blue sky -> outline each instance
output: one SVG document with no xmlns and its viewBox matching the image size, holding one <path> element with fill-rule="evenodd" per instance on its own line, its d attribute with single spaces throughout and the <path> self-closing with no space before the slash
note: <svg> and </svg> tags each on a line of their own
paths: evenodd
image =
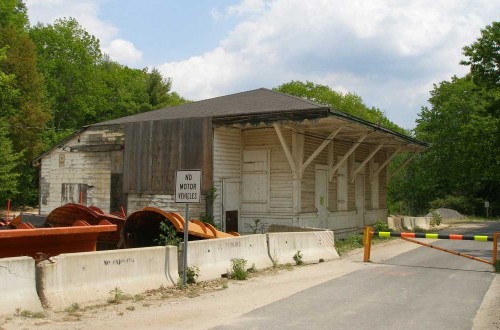
<svg viewBox="0 0 500 330">
<path fill-rule="evenodd" d="M 367 105 L 377 107 L 384 111 L 390 120 L 405 128 L 413 128 L 421 107 L 426 105 L 433 84 L 448 79 L 455 74 L 460 76 L 466 73 L 466 68 L 458 64 L 462 57 L 462 47 L 471 43 L 480 35 L 480 29 L 499 19 L 500 2 L 488 0 L 382 0 L 378 1 L 342 0 L 216 0 L 212 1 L 130 0 L 26 0 L 31 23 L 49 24 L 59 17 L 75 17 L 85 29 L 100 39 L 102 50 L 121 63 L 135 68 L 156 67 L 167 77 L 172 78 L 174 91 L 191 100 L 198 100 L 262 87 L 271 88 L 292 80 L 310 81 L 327 85 L 340 92 L 354 92 L 361 96 Z"/>
</svg>

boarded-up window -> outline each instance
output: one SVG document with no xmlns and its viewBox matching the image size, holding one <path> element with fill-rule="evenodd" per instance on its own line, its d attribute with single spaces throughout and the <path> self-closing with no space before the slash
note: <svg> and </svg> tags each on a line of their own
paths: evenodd
<svg viewBox="0 0 500 330">
<path fill-rule="evenodd" d="M 266 150 L 245 150 L 243 153 L 242 180 L 242 202 L 243 211 L 254 212 L 266 212 L 268 205 L 269 177 L 269 152 Z"/>
<path fill-rule="evenodd" d="M 129 123 L 125 125 L 125 145 L 123 186 L 124 192 L 145 193 L 160 193 L 173 194 L 175 187 L 175 172 L 179 169 L 202 169 L 202 192 L 206 192 L 212 185 L 212 127 L 210 118 L 187 118 L 183 119 Z"/>
<path fill-rule="evenodd" d="M 69 203 L 76 203 L 80 204 L 87 205 L 87 198 L 88 186 L 87 184 L 69 183 L 63 183 L 61 191 L 61 205 Z"/>
</svg>

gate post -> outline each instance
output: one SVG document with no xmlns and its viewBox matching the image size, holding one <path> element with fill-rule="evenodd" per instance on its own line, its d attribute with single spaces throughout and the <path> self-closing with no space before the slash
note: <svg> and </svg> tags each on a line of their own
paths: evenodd
<svg viewBox="0 0 500 330">
<path fill-rule="evenodd" d="M 498 238 L 500 234 L 500 233 L 494 233 L 493 236 L 493 257 L 492 255 L 493 261 L 493 266 L 496 272 L 500 272 L 500 266 L 498 263 L 498 255 L 497 257 L 498 251 Z"/>
<path fill-rule="evenodd" d="M 363 235 L 364 255 L 363 261 L 366 262 L 368 262 L 370 258 L 371 246 L 371 242 L 372 232 L 373 228 L 370 226 L 365 226 L 364 229 Z"/>
</svg>

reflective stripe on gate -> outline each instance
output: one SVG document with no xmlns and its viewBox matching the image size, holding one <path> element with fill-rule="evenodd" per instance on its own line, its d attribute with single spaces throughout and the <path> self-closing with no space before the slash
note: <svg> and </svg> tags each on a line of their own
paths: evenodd
<svg viewBox="0 0 500 330">
<path fill-rule="evenodd" d="M 467 240 L 482 241 L 484 242 L 489 241 L 493 241 L 493 236 L 481 235 L 472 235 L 450 234 L 424 233 L 419 233 L 397 232 L 388 232 L 374 231 L 372 236 L 385 237 L 385 238 L 392 237 L 398 237 L 415 238 L 438 239 L 463 240 Z"/>
</svg>

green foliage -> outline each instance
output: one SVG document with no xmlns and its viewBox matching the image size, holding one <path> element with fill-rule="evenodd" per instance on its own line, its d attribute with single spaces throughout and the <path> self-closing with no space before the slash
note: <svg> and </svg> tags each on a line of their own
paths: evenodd
<svg viewBox="0 0 500 330">
<path fill-rule="evenodd" d="M 7 124 L 0 122 L 0 160 L 1 158 L 0 167 L 0 202 L 2 206 L 5 205 L 6 200 L 15 197 L 19 192 L 18 181 L 21 174 L 19 171 L 19 167 L 21 163 L 22 154 L 14 152 L 11 140 L 7 136 Z"/>
<path fill-rule="evenodd" d="M 388 226 L 387 221 L 379 220 L 372 224 L 372 226 L 375 232 L 376 231 L 389 232 L 393 230 Z"/>
<path fill-rule="evenodd" d="M 196 283 L 200 273 L 200 271 L 198 267 L 193 265 L 194 266 L 190 266 L 186 267 L 186 283 L 189 284 L 194 284 Z M 183 275 L 182 272 L 179 274 L 182 279 Z"/>
<path fill-rule="evenodd" d="M 182 239 L 178 235 L 177 231 L 168 219 L 164 219 L 160 222 L 158 238 L 153 239 L 153 242 L 159 246 L 171 245 L 172 246 L 178 246 Z"/>
<path fill-rule="evenodd" d="M 433 209 L 430 213 L 431 213 L 431 217 L 430 226 L 432 227 L 439 226 L 442 222 L 442 217 L 437 211 Z"/>
<path fill-rule="evenodd" d="M 66 312 L 70 314 L 72 314 L 81 309 L 81 307 L 78 303 L 74 303 L 72 304 L 64 310 Z"/>
<path fill-rule="evenodd" d="M 29 310 L 24 310 L 20 308 L 16 308 L 15 315 L 15 316 L 19 317 L 28 318 L 43 318 L 47 317 L 47 316 L 46 312 L 33 312 Z"/>
<path fill-rule="evenodd" d="M 200 215 L 200 219 L 201 221 L 209 224 L 213 226 L 219 230 L 221 229 L 219 224 L 216 224 L 212 215 L 209 215 L 204 213 Z"/>
<path fill-rule="evenodd" d="M 248 273 L 246 269 L 247 260 L 240 258 L 235 258 L 231 259 L 231 267 L 230 276 L 232 279 L 241 280 L 246 280 L 248 276 Z"/>
<path fill-rule="evenodd" d="M 432 209 L 445 208 L 453 209 L 465 215 L 470 215 L 475 214 L 475 210 L 477 209 L 478 205 L 482 204 L 480 200 L 464 196 L 456 196 L 448 195 L 443 198 L 438 198 L 430 202 L 430 206 Z"/>
<path fill-rule="evenodd" d="M 494 22 L 481 31 L 481 37 L 471 45 L 463 48 L 463 54 L 469 59 L 459 62 L 463 65 L 470 66 L 471 73 L 476 83 L 483 84 L 493 87 L 500 87 L 500 22 Z"/>
<path fill-rule="evenodd" d="M 266 223 L 263 222 L 259 219 L 254 219 L 254 224 L 247 223 L 246 225 L 250 227 L 252 231 L 252 234 L 262 233 L 263 234 L 266 232 L 267 228 L 268 227 Z"/>
<path fill-rule="evenodd" d="M 361 97 L 353 93 L 348 93 L 344 94 L 333 90 L 328 86 L 317 84 L 311 82 L 291 81 L 274 88 L 275 91 L 304 98 L 320 104 L 326 105 L 332 108 L 371 122 L 394 130 L 404 134 L 408 133 L 385 117 L 384 113 L 379 109 L 366 106 Z"/>
<path fill-rule="evenodd" d="M 119 287 L 116 287 L 110 291 L 109 292 L 109 293 L 112 297 L 108 299 L 108 303 L 115 304 L 120 304 L 120 303 L 128 298 L 124 293 Z"/>
<path fill-rule="evenodd" d="M 303 264 L 304 263 L 302 259 L 303 257 L 303 255 L 299 249 L 295 254 L 294 253 L 293 259 L 295 262 L 297 266 L 299 266 Z"/>
<path fill-rule="evenodd" d="M 342 239 L 335 239 L 335 246 L 340 256 L 354 249 L 363 247 L 363 236 L 358 234 L 354 235 L 350 235 Z"/>
<path fill-rule="evenodd" d="M 495 266 L 495 271 L 496 273 L 500 273 L 500 260 L 497 260 Z"/>
</svg>

